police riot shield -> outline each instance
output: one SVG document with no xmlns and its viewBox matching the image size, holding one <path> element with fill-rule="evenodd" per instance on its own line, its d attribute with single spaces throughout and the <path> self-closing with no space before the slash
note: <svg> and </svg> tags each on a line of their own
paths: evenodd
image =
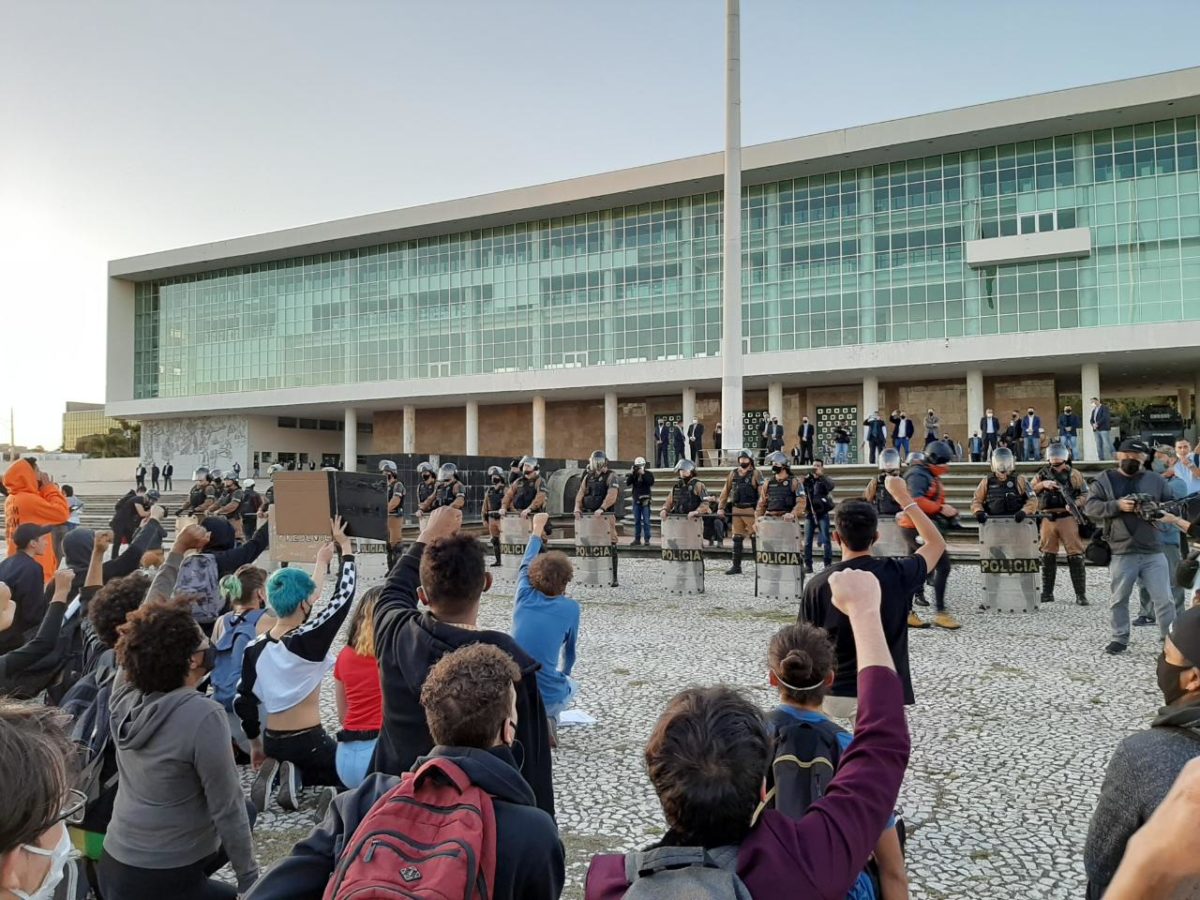
<svg viewBox="0 0 1200 900">
<path fill-rule="evenodd" d="M 798 600 L 802 597 L 804 568 L 802 546 L 802 524 L 797 521 L 787 521 L 781 518 L 760 518 L 757 523 L 756 582 L 758 595 L 771 599 Z"/>
<path fill-rule="evenodd" d="M 872 547 L 872 555 L 888 557 L 903 557 L 909 555 L 909 549 L 902 530 L 893 516 L 884 515 L 879 520 L 877 528 L 879 538 Z"/>
<path fill-rule="evenodd" d="M 676 595 L 694 595 L 704 593 L 704 565 L 701 547 L 703 538 L 703 519 L 690 519 L 684 516 L 667 516 L 661 522 L 662 544 L 661 556 L 663 563 L 666 592 Z"/>
<path fill-rule="evenodd" d="M 597 586 L 607 585 L 611 579 L 611 564 L 610 560 L 612 555 L 610 527 L 607 519 L 586 515 L 575 520 L 576 560 L 574 582 L 582 585 Z"/>
<path fill-rule="evenodd" d="M 505 515 L 500 518 L 501 563 L 504 570 L 514 572 L 518 571 L 526 551 L 531 531 L 531 521 L 518 515 Z"/>
<path fill-rule="evenodd" d="M 983 606 L 1003 612 L 1033 612 L 1039 608 L 1040 576 L 1041 561 L 1038 548 L 1037 529 L 1032 519 L 1027 519 L 1019 523 L 1008 517 L 992 517 L 980 526 L 980 565 L 983 578 Z"/>
</svg>

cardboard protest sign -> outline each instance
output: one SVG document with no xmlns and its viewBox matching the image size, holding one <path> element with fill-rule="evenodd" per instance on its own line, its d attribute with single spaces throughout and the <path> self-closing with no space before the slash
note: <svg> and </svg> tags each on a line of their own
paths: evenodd
<svg viewBox="0 0 1200 900">
<path fill-rule="evenodd" d="M 270 543 L 272 560 L 292 562 L 313 562 L 320 546 L 332 539 L 330 520 L 334 515 L 341 515 L 346 524 L 347 535 L 386 541 L 386 483 L 383 477 L 356 473 L 316 471 L 278 472 L 273 478 L 274 500 L 270 517 Z"/>
</svg>

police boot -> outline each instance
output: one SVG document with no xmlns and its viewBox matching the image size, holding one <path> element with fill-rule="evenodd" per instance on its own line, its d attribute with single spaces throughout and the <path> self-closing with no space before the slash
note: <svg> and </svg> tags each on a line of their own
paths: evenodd
<svg viewBox="0 0 1200 900">
<path fill-rule="evenodd" d="M 619 587 L 617 574 L 618 572 L 618 558 L 615 543 L 611 549 L 611 565 L 612 577 L 610 587 Z"/>
<path fill-rule="evenodd" d="M 1042 603 L 1054 602 L 1053 594 L 1056 580 L 1057 560 L 1057 554 L 1044 553 L 1043 557 L 1042 574 L 1042 593 L 1040 599 Z"/>
<path fill-rule="evenodd" d="M 1089 605 L 1086 595 L 1086 585 L 1085 562 L 1082 555 L 1068 555 L 1067 561 L 1074 590 L 1077 604 L 1083 606 Z"/>
<path fill-rule="evenodd" d="M 390 573 L 394 567 L 398 556 L 397 552 L 398 548 L 395 545 L 389 544 L 386 551 L 386 557 L 387 571 Z"/>
<path fill-rule="evenodd" d="M 495 560 L 491 567 L 498 567 L 502 565 L 501 554 L 501 545 L 499 537 L 492 537 L 491 540 Z"/>
<path fill-rule="evenodd" d="M 724 573 L 728 575 L 742 574 L 741 563 L 743 554 L 744 538 L 740 536 L 735 536 L 732 540 L 732 566 Z"/>
</svg>

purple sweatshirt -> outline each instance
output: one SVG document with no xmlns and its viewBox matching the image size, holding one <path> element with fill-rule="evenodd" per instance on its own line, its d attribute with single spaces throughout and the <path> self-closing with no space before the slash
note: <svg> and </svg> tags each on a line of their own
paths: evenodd
<svg viewBox="0 0 1200 900">
<path fill-rule="evenodd" d="M 792 819 L 775 810 L 767 810 L 740 845 L 737 872 L 754 897 L 791 896 L 843 900 L 870 857 L 893 812 L 910 753 L 910 740 L 904 713 L 902 684 L 893 670 L 873 666 L 858 673 L 859 712 L 854 738 L 825 794 L 799 819 Z M 594 857 L 587 876 L 585 900 L 619 900 L 628 888 L 623 855 L 606 855 Z"/>
</svg>

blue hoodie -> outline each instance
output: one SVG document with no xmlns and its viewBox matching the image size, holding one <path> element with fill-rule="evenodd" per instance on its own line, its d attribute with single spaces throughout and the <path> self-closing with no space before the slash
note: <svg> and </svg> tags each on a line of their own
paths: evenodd
<svg viewBox="0 0 1200 900">
<path fill-rule="evenodd" d="M 512 636 L 521 647 L 541 665 L 537 679 L 544 705 L 549 709 L 564 704 L 571 694 L 568 679 L 575 663 L 580 617 L 580 604 L 567 596 L 550 598 L 532 586 L 529 580 L 529 567 L 542 548 L 542 539 L 532 535 L 519 571 L 514 611 Z"/>
</svg>

